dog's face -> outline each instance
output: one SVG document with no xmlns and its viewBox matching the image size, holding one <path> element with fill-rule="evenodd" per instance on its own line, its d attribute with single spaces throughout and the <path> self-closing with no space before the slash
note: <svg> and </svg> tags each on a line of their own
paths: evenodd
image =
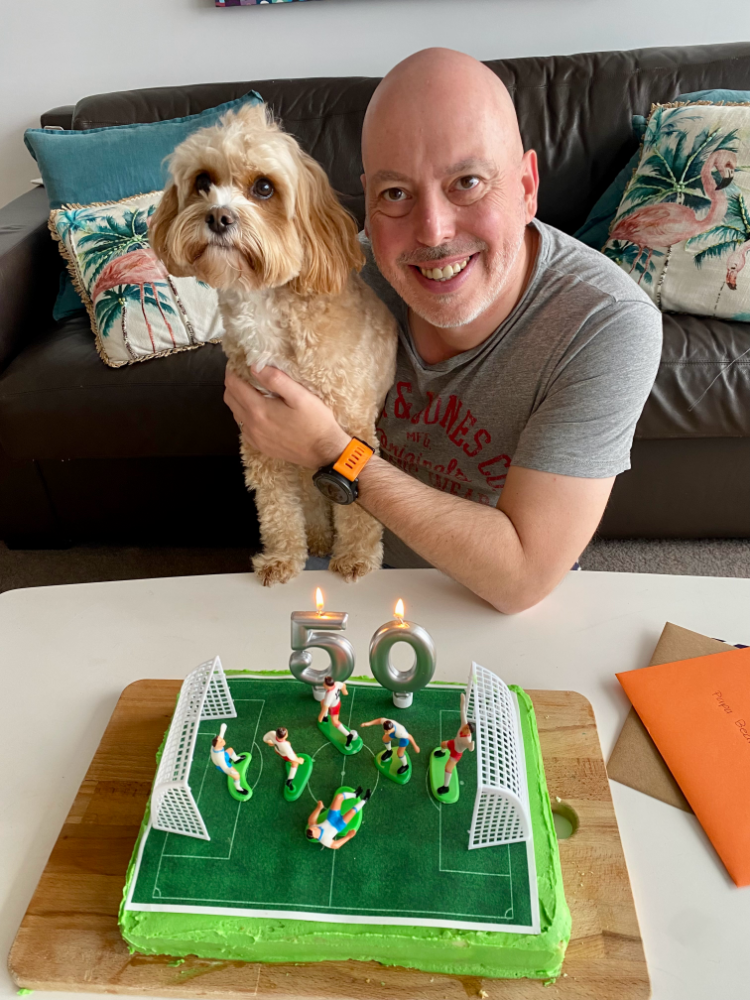
<svg viewBox="0 0 750 1000">
<path fill-rule="evenodd" d="M 294 291 L 304 294 L 335 294 L 342 290 L 352 268 L 361 268 L 364 259 L 356 237 L 356 223 L 339 204 L 321 167 L 298 146 L 297 142 L 271 121 L 263 104 L 226 114 L 219 125 L 194 133 L 177 148 L 169 161 L 172 180 L 151 220 L 150 244 L 174 276 L 194 276 L 219 289 L 257 290 L 291 284 Z"/>
</svg>

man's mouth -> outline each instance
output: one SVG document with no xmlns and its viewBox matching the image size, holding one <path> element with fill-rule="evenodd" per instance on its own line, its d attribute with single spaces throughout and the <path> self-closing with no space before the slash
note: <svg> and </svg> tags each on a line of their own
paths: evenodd
<svg viewBox="0 0 750 1000">
<path fill-rule="evenodd" d="M 427 268 L 419 267 L 420 272 L 424 277 L 432 280 L 441 282 L 449 280 L 462 271 L 469 263 L 471 257 L 468 256 L 459 261 L 439 267 Z"/>
<path fill-rule="evenodd" d="M 442 261 L 438 265 L 426 266 L 419 264 L 410 264 L 417 282 L 426 290 L 438 294 L 444 295 L 459 289 L 468 278 L 481 252 L 477 252 L 454 260 Z"/>
</svg>

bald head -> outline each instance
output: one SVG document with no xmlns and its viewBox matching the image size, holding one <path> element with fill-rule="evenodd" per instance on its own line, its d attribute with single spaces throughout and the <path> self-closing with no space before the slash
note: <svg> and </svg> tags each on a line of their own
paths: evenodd
<svg viewBox="0 0 750 1000">
<path fill-rule="evenodd" d="M 462 53 L 438 48 L 421 51 L 398 64 L 377 86 L 365 115 L 362 140 L 367 229 L 379 270 L 417 315 L 437 329 L 465 327 L 472 323 L 487 324 L 503 312 L 503 296 L 512 298 L 523 279 L 526 256 L 526 227 L 535 213 L 538 176 L 534 151 L 524 153 L 514 106 L 504 84 L 484 64 Z"/>
<path fill-rule="evenodd" d="M 470 124 L 472 130 L 480 133 L 479 139 L 487 138 L 499 154 L 506 156 L 513 162 L 520 162 L 523 150 L 515 109 L 506 87 L 494 72 L 473 57 L 450 49 L 430 48 L 413 54 L 394 67 L 382 80 L 373 94 L 365 115 L 362 136 L 362 152 L 365 174 L 369 174 L 368 165 L 383 143 L 388 144 L 399 136 L 410 136 L 415 139 L 426 134 L 440 134 Z"/>
</svg>

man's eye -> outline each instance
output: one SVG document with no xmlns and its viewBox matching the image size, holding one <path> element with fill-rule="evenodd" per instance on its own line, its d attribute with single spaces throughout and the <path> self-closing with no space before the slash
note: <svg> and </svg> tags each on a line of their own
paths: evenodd
<svg viewBox="0 0 750 1000">
<path fill-rule="evenodd" d="M 206 172 L 200 172 L 196 177 L 194 183 L 194 188 L 197 193 L 208 193 L 212 185 L 212 181 L 210 175 Z"/>
<path fill-rule="evenodd" d="M 457 183 L 458 188 L 463 191 L 467 191 L 473 189 L 479 184 L 479 179 L 475 176 L 467 176 L 459 179 Z"/>
<path fill-rule="evenodd" d="M 393 202 L 398 202 L 403 201 L 406 197 L 405 192 L 399 188 L 390 188 L 383 192 L 382 196 L 386 201 Z"/>
<path fill-rule="evenodd" d="M 266 200 L 272 197 L 275 189 L 273 183 L 266 177 L 259 177 L 254 183 L 251 190 L 253 196 L 261 200 Z"/>
</svg>

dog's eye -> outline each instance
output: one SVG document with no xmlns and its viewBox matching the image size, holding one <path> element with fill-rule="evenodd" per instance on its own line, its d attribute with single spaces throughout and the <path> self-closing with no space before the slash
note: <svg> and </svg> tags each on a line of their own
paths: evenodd
<svg viewBox="0 0 750 1000">
<path fill-rule="evenodd" d="M 272 197 L 275 189 L 273 184 L 267 177 L 259 177 L 254 183 L 251 189 L 251 194 L 255 197 L 261 200 L 266 200 Z"/>
<path fill-rule="evenodd" d="M 209 174 L 205 171 L 198 174 L 195 179 L 194 188 L 197 193 L 208 193 L 212 185 L 212 180 Z"/>
</svg>

